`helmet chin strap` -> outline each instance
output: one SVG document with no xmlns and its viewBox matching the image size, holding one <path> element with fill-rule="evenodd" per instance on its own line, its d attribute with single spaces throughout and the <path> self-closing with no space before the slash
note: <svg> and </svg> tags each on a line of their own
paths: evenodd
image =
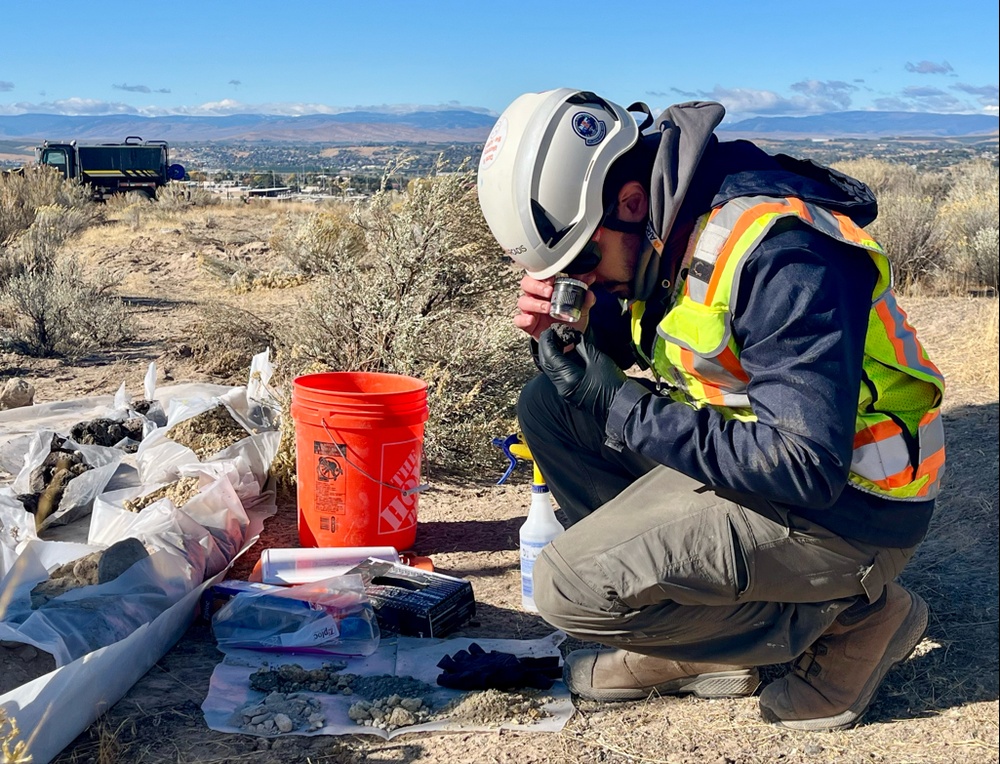
<svg viewBox="0 0 1000 764">
<path fill-rule="evenodd" d="M 658 282 L 663 244 L 655 234 L 651 223 L 647 223 L 645 227 L 645 237 L 637 259 L 635 272 L 631 284 L 633 299 L 643 301 L 648 300 Z"/>
<path fill-rule="evenodd" d="M 613 231 L 629 234 L 640 235 L 646 233 L 648 225 L 645 220 L 633 222 L 623 221 L 614 214 L 608 216 L 601 222 L 600 227 Z"/>
</svg>

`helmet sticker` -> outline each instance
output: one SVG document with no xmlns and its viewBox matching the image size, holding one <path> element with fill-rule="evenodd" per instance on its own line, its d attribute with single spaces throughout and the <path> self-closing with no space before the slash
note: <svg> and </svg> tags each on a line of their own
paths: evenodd
<svg viewBox="0 0 1000 764">
<path fill-rule="evenodd" d="M 584 139 L 587 146 L 594 146 L 600 144 L 606 136 L 607 132 L 605 123 L 589 112 L 582 111 L 575 114 L 572 119 L 572 126 L 577 135 Z"/>
<path fill-rule="evenodd" d="M 485 170 L 493 164 L 497 157 L 502 147 L 507 134 L 508 124 L 506 117 L 501 117 L 499 121 L 495 124 L 484 146 L 480 162 L 480 169 Z"/>
</svg>

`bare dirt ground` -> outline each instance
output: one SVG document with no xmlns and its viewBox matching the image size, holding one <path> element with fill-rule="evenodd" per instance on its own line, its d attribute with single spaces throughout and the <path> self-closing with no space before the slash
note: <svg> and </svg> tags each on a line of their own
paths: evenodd
<svg viewBox="0 0 1000 764">
<path fill-rule="evenodd" d="M 605 705 L 579 702 L 575 717 L 559 734 L 490 733 L 405 736 L 388 743 L 365 737 L 285 737 L 272 740 L 209 731 L 200 712 L 213 667 L 221 659 L 207 624 L 197 621 L 166 656 L 56 760 L 62 764 L 85 762 L 409 763 L 568 762 L 616 764 L 745 764 L 771 762 L 976 763 L 998 761 L 998 472 L 997 301 L 957 297 L 902 300 L 932 355 L 951 381 L 945 414 L 949 453 L 947 484 L 929 537 L 903 575 L 904 583 L 920 593 L 931 606 L 931 629 L 913 657 L 890 674 L 860 727 L 837 733 L 795 733 L 774 728 L 759 719 L 756 698 L 729 700 L 653 698 L 645 702 Z M 126 348 L 71 361 L 35 360 L 10 354 L 0 356 L 0 380 L 20 374 L 34 383 L 39 402 L 113 393 L 123 379 L 137 392 L 148 361 L 157 360 L 161 381 L 239 382 L 200 350 L 206 305 L 232 306 L 273 322 L 288 314 L 307 287 L 234 295 L 205 263 L 208 257 L 269 267 L 268 238 L 283 209 L 240 205 L 196 212 L 183 219 L 112 223 L 87 231 L 75 248 L 92 264 L 118 269 L 124 276 L 122 292 L 133 306 L 140 337 Z M 493 485 L 504 466 L 498 456 L 496 473 L 459 485 L 436 480 L 420 500 L 416 553 L 432 556 L 438 570 L 471 580 L 479 607 L 476 621 L 461 632 L 463 636 L 518 638 L 543 636 L 551 631 L 542 620 L 520 610 L 517 533 L 530 501 L 525 478 L 503 488 Z M 297 545 L 295 498 L 284 497 L 258 545 L 234 565 L 231 578 L 246 577 L 262 547 Z M 780 674 L 785 667 L 765 667 L 766 679 Z M 581 646 L 570 639 L 563 650 Z"/>
</svg>

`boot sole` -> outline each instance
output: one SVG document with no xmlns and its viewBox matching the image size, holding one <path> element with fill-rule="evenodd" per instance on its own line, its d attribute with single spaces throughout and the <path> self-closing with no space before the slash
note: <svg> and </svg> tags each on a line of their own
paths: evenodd
<svg viewBox="0 0 1000 764">
<path fill-rule="evenodd" d="M 833 731 L 849 728 L 858 723 L 868 709 L 877 689 L 886 675 L 894 666 L 910 657 L 926 633 L 928 625 L 928 607 L 922 598 L 912 592 L 908 592 L 911 598 L 911 608 L 889 643 L 885 654 L 864 686 L 857 700 L 845 711 L 839 714 L 827 717 L 804 720 L 786 720 L 778 718 L 771 709 L 761 705 L 760 710 L 764 720 L 785 728 L 802 731 Z"/>
<path fill-rule="evenodd" d="M 722 698 L 745 697 L 753 694 L 760 685 L 759 672 L 755 669 L 743 669 L 723 672 L 706 673 L 670 681 L 648 687 L 629 689 L 596 689 L 591 687 L 577 688 L 567 679 L 570 691 L 584 699 L 606 702 L 645 700 L 652 695 L 673 695 L 690 694 L 702 698 Z"/>
</svg>

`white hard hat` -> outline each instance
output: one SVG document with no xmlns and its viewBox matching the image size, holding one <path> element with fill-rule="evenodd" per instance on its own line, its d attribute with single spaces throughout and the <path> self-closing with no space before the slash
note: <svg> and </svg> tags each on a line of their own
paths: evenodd
<svg viewBox="0 0 1000 764">
<path fill-rule="evenodd" d="M 641 131 L 628 110 L 591 92 L 565 88 L 519 96 L 501 115 L 485 144 L 478 168 L 478 195 L 483 214 L 495 238 L 511 258 L 534 278 L 545 279 L 565 269 L 590 240 L 605 215 L 602 199 L 604 181 L 612 164 L 637 143 Z"/>
</svg>

